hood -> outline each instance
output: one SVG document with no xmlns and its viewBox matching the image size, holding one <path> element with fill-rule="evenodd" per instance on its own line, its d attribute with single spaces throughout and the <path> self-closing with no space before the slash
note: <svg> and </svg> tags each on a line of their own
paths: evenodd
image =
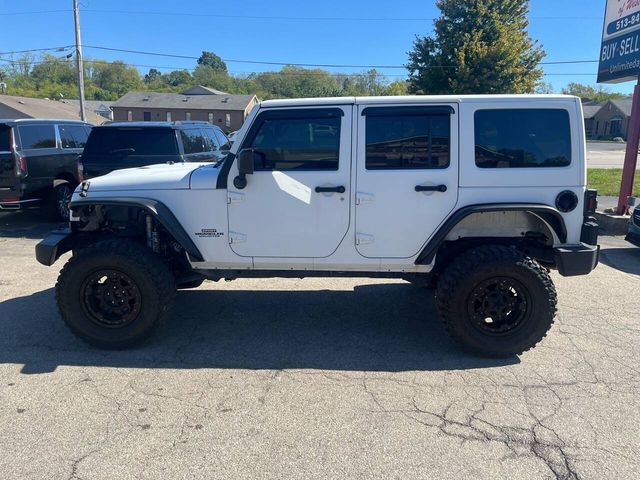
<svg viewBox="0 0 640 480">
<path fill-rule="evenodd" d="M 181 163 L 161 164 L 113 171 L 103 176 L 89 179 L 90 186 L 89 191 L 112 191 L 189 189 L 190 185 L 190 177 L 195 170 L 207 165 L 211 166 L 211 163 Z"/>
</svg>

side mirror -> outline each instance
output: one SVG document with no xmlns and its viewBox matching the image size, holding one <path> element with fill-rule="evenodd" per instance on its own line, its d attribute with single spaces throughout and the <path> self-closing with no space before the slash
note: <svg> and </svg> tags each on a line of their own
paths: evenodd
<svg viewBox="0 0 640 480">
<path fill-rule="evenodd" d="M 243 189 L 247 186 L 247 182 L 246 175 L 254 173 L 254 156 L 257 154 L 251 149 L 244 149 L 239 152 L 237 158 L 239 175 L 234 178 L 233 183 L 235 187 L 239 189 Z"/>
<path fill-rule="evenodd" d="M 245 149 L 238 153 L 238 168 L 240 175 L 254 174 L 254 151 L 251 149 Z"/>
</svg>

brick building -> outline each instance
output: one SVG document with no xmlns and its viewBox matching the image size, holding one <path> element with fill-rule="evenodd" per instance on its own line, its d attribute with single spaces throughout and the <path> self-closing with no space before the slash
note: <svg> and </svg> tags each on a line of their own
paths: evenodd
<svg viewBox="0 0 640 480">
<path fill-rule="evenodd" d="M 111 107 L 114 121 L 207 121 L 220 127 L 226 132 L 238 130 L 253 107 L 259 101 L 255 95 L 234 95 L 209 88 L 200 86 L 196 86 L 179 93 L 129 92 L 114 103 Z"/>
</svg>

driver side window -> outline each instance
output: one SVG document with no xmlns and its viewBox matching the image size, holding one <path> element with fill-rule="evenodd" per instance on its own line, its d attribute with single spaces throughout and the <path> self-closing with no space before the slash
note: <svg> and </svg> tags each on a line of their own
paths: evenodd
<svg viewBox="0 0 640 480">
<path fill-rule="evenodd" d="M 268 118 L 263 121 L 257 131 L 249 147 L 259 154 L 254 167 L 255 171 L 288 171 L 295 170 L 299 171 L 318 170 L 338 170 L 340 138 L 340 117 L 325 117 L 319 118 Z"/>
</svg>

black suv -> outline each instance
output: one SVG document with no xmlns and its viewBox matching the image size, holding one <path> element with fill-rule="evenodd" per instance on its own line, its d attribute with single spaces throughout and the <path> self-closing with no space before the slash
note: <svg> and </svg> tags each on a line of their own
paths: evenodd
<svg viewBox="0 0 640 480">
<path fill-rule="evenodd" d="M 44 202 L 54 207 L 56 213 L 60 218 L 68 220 L 69 216 L 68 204 L 74 189 L 79 182 L 77 159 L 86 143 L 92 125 L 83 122 L 68 120 L 19 119 L 15 120 L 0 120 L 0 210 L 17 210 Z"/>
<path fill-rule="evenodd" d="M 229 153 L 230 142 L 220 128 L 206 122 L 190 122 L 116 122 L 95 127 L 92 131 L 80 161 L 80 169 L 85 179 L 104 175 L 114 170 L 172 162 L 219 162 Z"/>
</svg>

